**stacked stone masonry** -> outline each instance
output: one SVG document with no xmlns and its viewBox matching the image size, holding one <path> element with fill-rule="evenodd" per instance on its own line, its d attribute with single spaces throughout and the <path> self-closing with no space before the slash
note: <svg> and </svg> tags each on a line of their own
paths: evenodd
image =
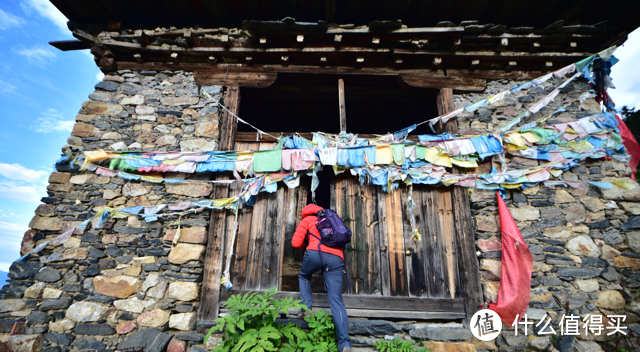
<svg viewBox="0 0 640 352">
<path fill-rule="evenodd" d="M 194 330 L 198 310 L 209 213 L 198 213 L 181 218 L 181 241 L 170 251 L 176 230 L 175 219 L 147 223 L 135 216 L 110 222 L 106 229 L 96 230 L 93 224 L 62 245 L 49 247 L 25 261 L 12 264 L 9 284 L 0 290 L 0 350 L 60 352 L 65 351 L 111 351 L 144 346 L 144 351 L 204 351 L 203 336 Z M 534 261 L 529 318 L 536 321 L 548 314 L 556 327 L 567 306 L 575 314 L 617 313 L 627 315 L 626 327 L 639 334 L 640 304 L 637 296 L 640 285 L 640 188 L 611 190 L 562 188 L 549 189 L 541 185 L 521 191 L 508 191 L 507 203 L 533 255 Z M 220 111 L 215 103 L 202 98 L 190 72 L 120 71 L 108 74 L 83 105 L 66 148 L 79 145 L 89 150 L 132 150 L 197 151 L 217 149 Z M 156 184 L 100 176 L 71 169 L 54 171 L 49 180 L 48 195 L 39 206 L 22 243 L 22 254 L 74 227 L 106 207 L 138 206 L 207 199 L 214 189 L 208 183 L 190 183 L 186 185 Z M 505 326 L 502 335 L 493 342 L 482 343 L 472 338 L 468 329 L 457 322 L 377 322 L 355 319 L 350 322 L 355 347 L 368 351 L 378 338 L 426 339 L 431 350 L 484 351 L 546 350 L 553 343 L 549 335 L 524 338 Z M 475 225 L 484 302 L 495 302 L 501 274 L 501 241 L 495 192 L 471 190 L 471 207 Z M 494 132 L 561 83 L 558 79 L 459 117 L 459 130 L 466 134 Z M 630 167 L 620 162 L 595 160 L 580 164 L 562 175 L 563 180 L 580 181 L 628 179 Z M 599 351 L 601 346 L 613 351 L 616 337 L 585 335 L 567 339 L 566 351 Z M 599 105 L 591 99 L 574 103 L 548 123 L 566 122 L 599 112 Z M 489 81 L 483 94 L 454 95 L 456 109 L 521 83 L 510 80 Z M 553 103 L 529 119 L 544 116 L 589 90 L 588 82 L 576 79 Z M 505 160 L 510 168 L 535 167 L 539 162 L 507 155 Z M 26 334 L 7 341 L 15 321 L 26 321 Z M 218 100 L 224 101 L 223 87 L 202 87 Z M 171 174 L 170 178 L 211 179 L 209 174 Z"/>
</svg>

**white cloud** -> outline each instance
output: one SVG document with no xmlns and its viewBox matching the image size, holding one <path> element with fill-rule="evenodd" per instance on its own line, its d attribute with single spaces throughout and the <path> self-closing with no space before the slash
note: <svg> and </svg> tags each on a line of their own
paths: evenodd
<svg viewBox="0 0 640 352">
<path fill-rule="evenodd" d="M 0 93 L 11 93 L 15 91 L 17 87 L 7 82 L 0 80 Z"/>
<path fill-rule="evenodd" d="M 8 179 L 13 180 L 23 181 L 32 183 L 37 182 L 41 180 L 49 174 L 45 171 L 39 171 L 30 169 L 16 163 L 14 164 L 9 164 L 0 162 L 0 175 L 1 175 Z M 0 223 L 0 230 L 1 228 L 1 221 Z"/>
<path fill-rule="evenodd" d="M 103 72 L 99 71 L 98 72 L 95 77 L 96 80 L 98 81 L 102 81 L 104 79 L 105 75 Z"/>
<path fill-rule="evenodd" d="M 608 92 L 616 104 L 616 108 L 620 109 L 625 106 L 640 108 L 640 70 L 637 69 L 637 61 L 640 54 L 640 30 L 636 30 L 629 34 L 628 39 L 623 46 L 618 49 L 614 54 L 620 61 L 612 67 L 611 77 L 617 89 L 609 89 Z"/>
<path fill-rule="evenodd" d="M 25 23 L 25 21 L 21 18 L 17 16 L 8 13 L 0 9 L 0 30 L 5 30 L 15 26 L 19 26 Z"/>
<path fill-rule="evenodd" d="M 37 45 L 31 48 L 23 48 L 25 47 L 18 48 L 14 48 L 14 51 L 18 54 L 26 57 L 29 64 L 43 65 L 55 59 L 56 55 L 54 51 L 47 47 L 41 45 Z"/>
<path fill-rule="evenodd" d="M 41 198 L 47 195 L 45 187 L 22 182 L 0 181 L 0 197 L 16 201 L 34 203 L 40 203 Z"/>
<path fill-rule="evenodd" d="M 29 13 L 34 10 L 39 14 L 44 17 L 52 21 L 55 25 L 59 27 L 63 33 L 68 34 L 69 32 L 67 25 L 68 19 L 48 0 L 27 0 L 21 4 L 24 10 Z"/>
<path fill-rule="evenodd" d="M 64 120 L 64 116 L 55 109 L 51 108 L 41 114 L 42 116 L 35 120 L 33 124 L 30 127 L 30 129 L 36 132 L 43 133 L 66 132 L 70 132 L 73 128 L 75 122 L 72 120 Z"/>
</svg>

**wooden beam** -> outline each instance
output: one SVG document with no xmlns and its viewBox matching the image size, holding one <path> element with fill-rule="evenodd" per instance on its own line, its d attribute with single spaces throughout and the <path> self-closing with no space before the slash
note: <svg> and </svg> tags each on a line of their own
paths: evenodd
<svg viewBox="0 0 640 352">
<path fill-rule="evenodd" d="M 478 260 L 475 253 L 475 228 L 473 224 L 468 195 L 466 189 L 461 187 L 453 187 L 452 204 L 454 218 L 455 232 L 455 242 L 458 264 L 459 278 L 462 289 L 462 294 L 464 299 L 466 315 L 464 322 L 465 326 L 469 326 L 471 316 L 481 308 L 482 300 L 482 291 L 481 287 Z M 442 89 L 437 96 L 437 108 L 439 116 L 454 110 L 453 95 L 451 89 Z M 448 132 L 454 134 L 458 133 L 458 127 L 457 120 L 453 119 L 444 124 L 438 122 L 438 128 L 439 132 Z M 454 168 L 454 171 L 461 173 L 461 170 Z"/>
<path fill-rule="evenodd" d="M 477 91 L 479 92 L 484 90 L 486 86 L 486 80 L 482 79 L 457 76 L 450 77 L 450 76 L 437 77 L 425 75 L 408 74 L 400 73 L 399 76 L 399 80 L 403 83 L 411 87 L 418 88 L 448 88 L 461 91 Z"/>
<path fill-rule="evenodd" d="M 328 66 L 324 67 L 307 65 L 294 65 L 284 66 L 280 65 L 216 64 L 212 59 L 212 63 L 195 63 L 181 62 L 177 63 L 163 62 L 147 62 L 141 63 L 134 61 L 117 61 L 118 69 L 168 70 L 173 71 L 182 70 L 192 72 L 198 71 L 203 72 L 215 72 L 224 74 L 228 70 L 232 72 L 260 72 L 318 74 L 353 75 L 366 75 L 395 76 L 401 73 L 437 78 L 454 77 L 464 77 L 486 79 L 533 79 L 543 75 L 548 71 L 521 71 L 488 70 L 476 69 L 472 70 L 464 69 L 453 69 L 447 68 L 447 76 L 443 75 L 442 70 L 435 71 L 424 69 L 399 69 L 380 67 L 365 67 L 361 68 L 340 66 Z"/>
<path fill-rule="evenodd" d="M 341 77 L 338 81 L 339 106 L 340 118 L 340 131 L 342 132 L 346 132 L 346 111 L 345 94 L 344 81 Z"/>
<path fill-rule="evenodd" d="M 220 290 L 220 282 L 222 274 L 226 231 L 226 212 L 222 211 L 212 210 L 210 219 L 203 277 L 203 282 L 201 292 L 201 303 L 198 315 L 198 321 L 213 321 L 218 318 Z M 226 111 L 221 118 L 221 122 L 219 150 L 227 151 L 234 150 L 235 144 L 235 134 L 237 130 L 237 120 Z M 240 94 L 239 87 L 228 87 L 225 102 L 226 107 L 232 112 L 237 115 L 239 111 L 240 99 Z M 214 199 L 226 198 L 229 193 L 229 185 L 216 185 L 214 188 Z M 224 179 L 229 177 L 221 175 L 216 179 Z"/>
<path fill-rule="evenodd" d="M 62 51 L 68 51 L 79 50 L 90 49 L 90 45 L 87 43 L 83 41 L 79 40 L 64 40 L 60 41 L 52 41 L 48 44 Z"/>
<path fill-rule="evenodd" d="M 214 72 L 208 71 L 209 72 L 195 71 L 194 75 L 195 80 L 198 84 L 207 86 L 216 85 L 220 85 L 244 87 L 266 88 L 272 85 L 277 79 L 277 72 L 234 71 L 224 72 L 219 70 Z"/>
<path fill-rule="evenodd" d="M 343 294 L 343 303 L 347 309 L 393 310 L 428 312 L 444 312 L 459 313 L 464 312 L 464 300 L 459 298 L 455 299 L 445 298 L 430 298 L 402 297 L 371 295 L 351 295 Z M 313 307 L 319 307 L 326 308 L 330 307 L 328 295 L 313 293 Z M 240 294 L 245 294 L 253 291 L 239 290 L 232 290 L 230 293 L 226 291 L 221 292 L 220 297 L 220 301 L 226 301 L 231 295 Z M 277 299 L 288 298 L 299 299 L 299 292 L 279 292 L 273 297 Z"/>
<path fill-rule="evenodd" d="M 251 132 L 237 131 L 235 135 L 235 142 L 256 142 L 256 132 Z M 289 136 L 293 134 L 298 134 L 302 137 L 310 140 L 314 137 L 312 133 L 284 132 L 265 132 L 274 136 Z M 380 137 L 380 135 L 368 134 L 359 134 L 358 132 L 358 137 L 361 138 L 371 139 L 375 138 Z M 409 135 L 407 138 L 408 141 L 418 142 L 418 135 Z M 276 140 L 269 136 L 265 134 L 263 137 L 265 142 L 269 142 L 273 141 L 276 142 Z"/>
</svg>

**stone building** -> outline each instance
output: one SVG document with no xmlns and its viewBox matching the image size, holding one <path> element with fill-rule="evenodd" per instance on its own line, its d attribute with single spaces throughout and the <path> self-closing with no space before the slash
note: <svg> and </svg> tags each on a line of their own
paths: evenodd
<svg viewBox="0 0 640 352">
<path fill-rule="evenodd" d="M 457 110 L 625 42 L 627 34 L 640 24 L 637 16 L 621 7 L 602 8 L 581 2 L 393 1 L 369 4 L 353 1 L 172 1 L 143 6 L 136 2 L 51 0 L 70 19 L 69 26 L 77 40 L 50 43 L 61 50 L 90 50 L 105 77 L 81 108 L 62 156 L 72 157 L 83 151 L 146 152 L 256 151 L 274 149 L 276 136 L 293 134 L 311 139 L 311 132 L 352 132 L 368 139 Z M 181 205 L 231 197 L 241 191 L 242 185 L 209 182 L 235 179 L 230 172 L 162 172 L 135 177 L 107 159 L 88 168 L 61 158 L 49 179 L 48 196 L 43 199 L 22 241 L 21 255 L 32 254 L 11 266 L 9 283 L 0 290 L 0 351 L 204 351 L 203 334 L 223 311 L 220 304 L 233 293 L 277 287 L 285 295 L 295 295 L 301 254 L 289 246 L 302 207 L 310 201 L 311 178 L 303 176 L 298 187 L 257 194 L 254 205 L 241 208 L 237 236 L 231 237 L 235 215 L 229 210 L 194 211 L 150 221 L 131 213 L 100 221 L 106 209 L 164 206 L 181 213 Z M 417 208 L 409 209 L 407 188 L 385 193 L 379 186 L 361 184 L 349 172 L 335 176 L 327 171 L 318 173 L 317 202 L 335 209 L 354 229 L 354 241 L 344 253 L 354 294 L 345 296 L 355 346 L 365 349 L 387 335 L 423 340 L 433 350 L 533 350 L 590 351 L 638 348 L 635 339 L 586 333 L 557 342 L 548 335 L 516 333 L 505 324 L 500 338 L 485 343 L 473 338 L 468 328 L 471 315 L 497 298 L 501 276 L 501 239 L 495 191 L 473 188 L 415 185 L 411 193 Z M 632 172 L 627 162 L 587 158 L 553 179 L 566 182 L 506 190 L 506 202 L 534 258 L 528 317 L 536 322 L 547 315 L 556 327 L 565 314 L 624 314 L 628 333 L 639 334 L 640 186 L 627 182 Z M 434 131 L 473 135 L 492 134 L 551 93 L 567 79 L 560 75 L 434 125 Z M 602 112 L 586 78 L 573 79 L 554 100 L 525 119 L 528 123 L 567 107 L 544 122 L 550 125 L 567 123 Z M 536 168 L 545 162 L 513 153 L 483 161 L 473 173 L 489 172 L 502 161 L 511 169 Z M 218 282 L 228 268 L 234 289 L 227 293 Z M 434 134 L 427 124 L 422 124 L 413 134 Z M 421 242 L 411 241 L 415 227 L 424 235 Z M 317 309 L 328 309 L 321 293 L 316 301 Z M 586 182 L 601 182 L 616 185 L 608 190 Z M 263 131 L 238 122 L 234 114 Z M 189 182 L 157 182 L 159 177 Z M 23 327 L 24 334 L 11 335 L 13 329 Z M 321 292 L 320 277 L 313 285 Z"/>
</svg>

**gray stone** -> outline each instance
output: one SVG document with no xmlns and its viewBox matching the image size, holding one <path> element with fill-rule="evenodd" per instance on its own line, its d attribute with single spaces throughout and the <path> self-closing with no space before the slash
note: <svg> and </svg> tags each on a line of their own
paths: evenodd
<svg viewBox="0 0 640 352">
<path fill-rule="evenodd" d="M 556 274 L 559 277 L 569 277 L 579 279 L 587 279 L 595 277 L 601 274 L 601 269 L 591 268 L 585 268 L 563 267 L 558 267 Z"/>
<path fill-rule="evenodd" d="M 72 303 L 72 299 L 51 299 L 43 301 L 39 308 L 39 310 L 43 311 L 54 310 L 64 309 L 68 308 L 71 304 Z"/>
<path fill-rule="evenodd" d="M 98 341 L 94 338 L 90 337 L 86 338 L 80 338 L 76 339 L 71 347 L 75 349 L 84 349 L 101 350 L 105 348 L 107 346 L 103 343 Z"/>
<path fill-rule="evenodd" d="M 89 253 L 89 257 L 100 259 L 106 257 L 107 255 L 103 252 L 99 250 L 94 248 L 95 247 L 90 247 Z"/>
<path fill-rule="evenodd" d="M 48 315 L 44 313 L 39 311 L 35 311 L 30 314 L 27 318 L 29 325 L 47 324 L 51 319 Z"/>
<path fill-rule="evenodd" d="M 96 90 L 102 90 L 111 92 L 115 92 L 121 86 L 118 83 L 110 81 L 102 81 L 95 85 Z"/>
<path fill-rule="evenodd" d="M 197 346 L 191 346 L 193 347 L 189 348 L 188 352 L 207 352 L 204 348 Z"/>
<path fill-rule="evenodd" d="M 116 259 L 119 263 L 123 264 L 127 264 L 128 263 L 133 259 L 133 255 L 123 255 L 125 256 L 120 256 L 116 257 Z"/>
<path fill-rule="evenodd" d="M 25 291 L 27 288 L 24 286 L 8 285 L 4 285 L 0 291 L 0 300 L 11 299 L 18 299 L 23 298 Z"/>
<path fill-rule="evenodd" d="M 543 286 L 562 286 L 563 284 L 563 282 L 559 279 L 556 277 L 552 277 L 542 276 L 537 278 Z"/>
<path fill-rule="evenodd" d="M 605 219 L 605 220 L 600 221 L 586 224 L 589 228 L 590 229 L 601 229 L 599 230 L 605 229 L 610 226 L 610 225 L 609 221 Z M 624 224 L 622 227 L 623 227 L 624 230 Z"/>
<path fill-rule="evenodd" d="M 180 333 L 175 335 L 175 338 L 179 340 L 186 341 L 202 342 L 204 339 L 204 335 L 196 333 L 197 332 L 189 332 L 187 333 Z M 350 334 L 354 334 L 351 332 L 350 330 Z"/>
<path fill-rule="evenodd" d="M 82 242 L 94 243 L 98 243 L 101 242 L 101 238 L 92 233 L 86 233 L 81 239 Z M 102 206 L 107 204 L 107 201 L 103 199 L 99 199 L 104 201 L 104 204 L 92 204 L 92 206 Z M 96 201 L 91 202 L 92 203 Z"/>
<path fill-rule="evenodd" d="M 84 277 L 93 277 L 99 275 L 101 271 L 100 266 L 96 264 L 90 264 L 88 268 L 81 272 L 81 275 Z"/>
<path fill-rule="evenodd" d="M 528 341 L 528 337 L 521 334 L 520 333 L 517 337 L 514 333 L 508 332 L 504 334 L 503 333 L 502 338 L 507 345 L 512 346 L 521 346 L 526 345 Z"/>
<path fill-rule="evenodd" d="M 143 347 L 145 352 L 164 352 L 172 337 L 170 334 L 161 332 L 160 330 L 153 328 L 136 331 L 132 333 L 122 342 L 118 344 L 117 349 L 120 350 L 124 350 L 134 348 L 140 349 L 139 348 Z"/>
<path fill-rule="evenodd" d="M 616 281 L 620 279 L 620 275 L 619 274 L 613 267 L 609 266 L 608 266 L 601 272 L 600 276 L 606 280 L 612 282 L 612 281 Z"/>
<path fill-rule="evenodd" d="M 599 267 L 603 268 L 607 265 L 606 262 L 600 259 L 592 257 L 581 257 L 582 263 L 580 264 L 584 267 Z"/>
<path fill-rule="evenodd" d="M 36 275 L 43 265 L 39 262 L 23 261 L 19 261 L 21 262 L 16 261 L 11 264 L 9 271 L 8 277 L 12 279 L 22 280 L 31 278 Z"/>
<path fill-rule="evenodd" d="M 110 245 L 110 246 L 106 248 L 106 252 L 112 257 L 118 257 L 123 255 L 121 254 L 125 253 L 119 248 L 114 245 Z"/>
<path fill-rule="evenodd" d="M 573 310 L 578 309 L 586 303 L 587 299 L 587 294 L 581 291 L 573 291 L 566 288 L 559 291 L 554 292 L 553 295 L 560 303 L 561 307 L 566 307 L 567 302 L 569 305 L 569 309 Z"/>
<path fill-rule="evenodd" d="M 537 222 L 533 223 L 533 227 L 538 228 L 546 228 L 555 227 L 559 225 L 562 221 L 562 219 L 542 219 L 544 220 L 540 220 Z"/>
<path fill-rule="evenodd" d="M 51 333 L 47 333 L 45 334 L 44 335 L 44 339 L 49 342 L 51 343 L 55 343 L 60 345 L 69 346 L 74 339 L 74 336 L 71 334 L 61 334 Z"/>
<path fill-rule="evenodd" d="M 513 192 L 512 194 L 512 198 L 514 202 L 519 203 L 523 203 L 527 201 L 527 199 L 525 195 L 520 192 Z"/>
<path fill-rule="evenodd" d="M 449 341 L 466 340 L 474 337 L 472 333 L 466 328 L 444 324 L 429 324 L 427 325 L 423 325 L 409 331 L 409 335 L 414 339 L 426 339 L 438 341 Z"/>
<path fill-rule="evenodd" d="M 391 335 L 397 332 L 402 331 L 402 327 L 395 323 L 387 321 L 379 320 L 353 320 L 349 322 L 349 333 L 355 335 Z"/>
<path fill-rule="evenodd" d="M 84 335 L 96 335 L 105 336 L 112 335 L 116 333 L 115 329 L 109 325 L 105 324 L 78 324 L 73 330 L 75 334 Z"/>
</svg>

